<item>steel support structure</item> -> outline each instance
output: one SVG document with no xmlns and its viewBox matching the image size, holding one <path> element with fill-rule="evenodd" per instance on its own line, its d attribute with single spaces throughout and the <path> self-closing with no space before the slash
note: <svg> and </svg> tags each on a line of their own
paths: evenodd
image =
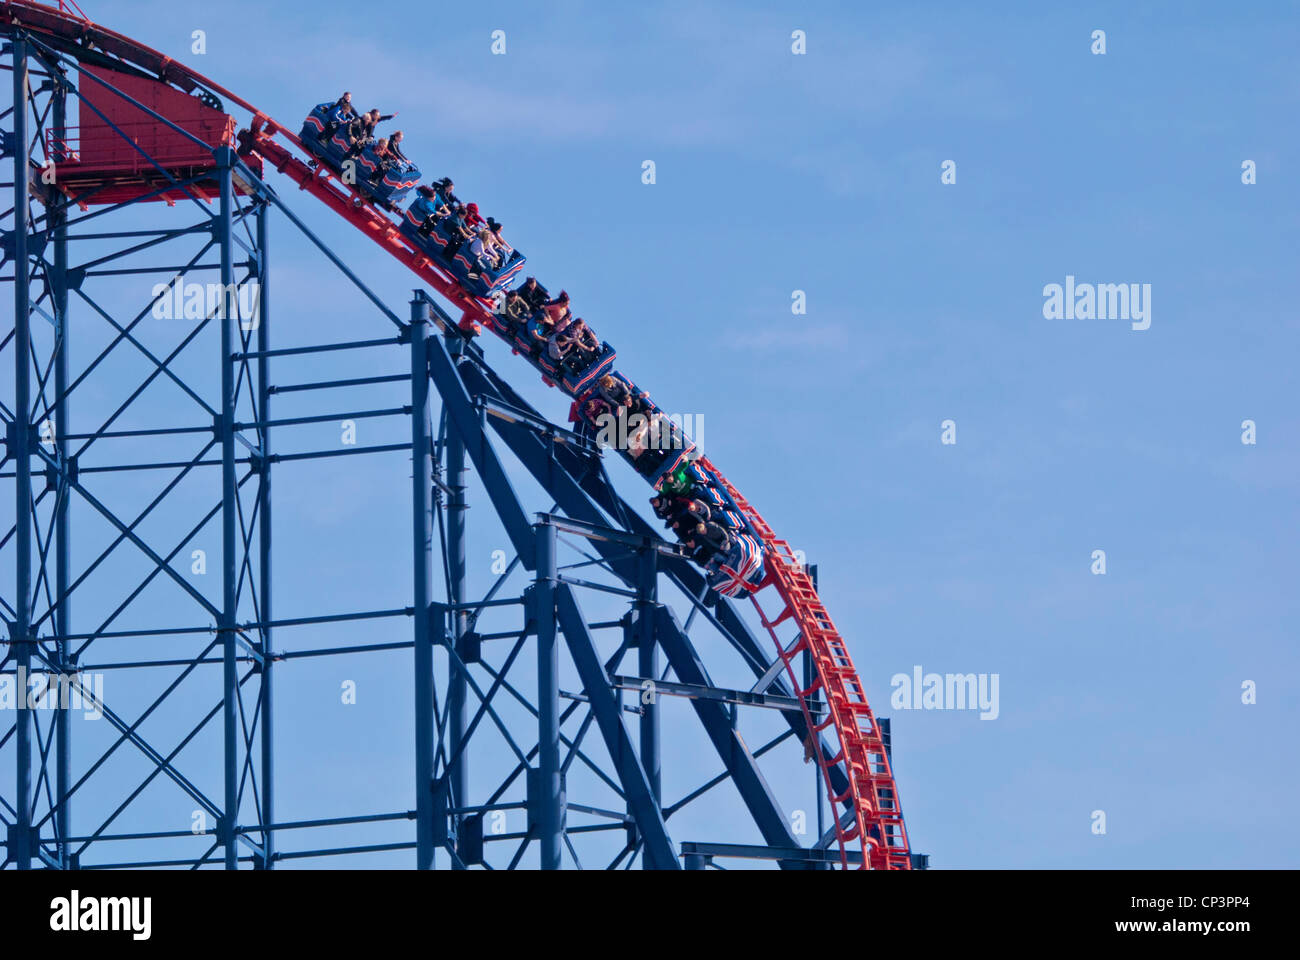
<svg viewBox="0 0 1300 960">
<path fill-rule="evenodd" d="M 7 459 L 13 459 L 15 476 L 15 575 L 11 646 L 19 685 L 24 687 L 32 666 L 31 575 L 33 521 L 29 504 L 32 497 L 32 425 L 28 414 L 31 407 L 31 315 L 29 269 L 29 217 L 28 78 L 27 43 L 18 37 L 12 42 L 13 130 L 9 143 L 13 166 L 13 227 L 10 246 L 15 267 L 14 290 L 14 404 L 8 426 Z M 8 845 L 10 858 L 19 870 L 30 869 L 33 852 L 32 742 L 33 720 L 26 696 L 16 702 L 16 807 Z"/>
<path fill-rule="evenodd" d="M 76 88 L 76 64 L 16 31 L 4 52 L 14 69 L 13 100 L 3 125 L 12 201 L 5 214 L 2 281 L 13 287 L 14 321 L 0 343 L 13 365 L 13 392 L 0 399 L 6 436 L 0 481 L 12 485 L 14 513 L 0 524 L 0 555 L 14 578 L 0 596 L 8 627 L 0 674 L 15 708 L 0 715 L 0 751 L 12 750 L 12 780 L 0 780 L 0 817 L 5 829 L 5 862 L 19 868 L 84 866 L 87 848 L 113 838 L 172 834 L 208 838 L 205 851 L 176 863 L 207 864 L 215 855 L 232 867 L 248 852 L 264 867 L 274 863 L 264 825 L 274 818 L 270 792 L 260 793 L 273 770 L 270 725 L 269 644 L 270 536 L 266 404 L 269 394 L 266 247 L 270 193 L 228 148 L 213 157 L 212 174 L 221 187 L 215 211 L 195 183 L 157 168 L 155 186 L 133 201 L 97 205 L 93 189 L 70 196 L 59 188 L 54 166 L 67 159 L 61 135 Z M 171 746 L 156 744 L 144 731 L 195 689 L 176 689 L 217 661 L 222 666 L 219 704 Z M 190 830 L 114 831 L 154 785 L 169 780 L 190 803 Z M 221 715 L 221 791 L 207 790 L 175 759 L 217 713 Z M 220 597 L 183 574 L 184 550 L 212 523 L 220 524 Z M 202 490 L 201 476 L 220 476 L 211 501 L 179 542 L 153 525 L 162 513 L 179 522 L 174 505 Z M 223 291 L 191 317 L 166 312 L 187 284 Z M 148 203 L 165 186 L 187 197 L 171 217 L 145 216 L 166 207 Z M 219 375 L 186 378 L 177 369 L 210 342 L 207 369 Z M 117 765 L 132 753 L 135 767 L 106 792 L 101 770 Z M 204 638 L 184 654 L 156 651 L 163 638 Z M 71 361 L 73 307 L 86 348 L 80 366 Z M 166 667 L 178 677 L 145 695 L 144 677 Z M 74 513 L 97 534 L 74 551 Z M 152 605 L 166 609 L 167 622 L 140 626 Z M 78 722 L 77 702 L 103 723 L 97 729 Z M 72 740 L 88 733 L 81 764 L 74 768 Z M 176 588 L 177 607 L 153 595 L 164 583 Z M 116 701 L 99 691 L 111 686 L 136 688 Z M 172 417 L 182 405 L 199 415 L 181 426 Z M 156 401 L 161 386 L 177 391 L 171 407 Z M 82 393 L 91 396 L 78 423 L 72 406 Z M 84 613 L 81 631 L 70 620 L 74 601 Z M 257 314 L 240 313 L 251 289 Z M 254 741 L 260 740 L 261 763 L 253 777 Z M 86 813 L 74 826 L 74 804 Z"/>
<path fill-rule="evenodd" d="M 83 695 L 103 719 L 20 704 L 0 717 L 0 819 L 6 867 L 272 867 L 294 859 L 440 867 L 703 868 L 727 857 L 814 870 L 840 863 L 817 794 L 800 774 L 825 713 L 801 699 L 743 606 L 709 592 L 699 570 L 643 516 L 648 489 L 628 473 L 633 499 L 620 496 L 601 448 L 543 414 L 507 383 L 437 301 L 417 289 L 404 319 L 229 146 L 216 149 L 208 172 L 182 179 L 152 158 L 152 179 L 133 200 L 103 205 L 34 180 L 78 90 L 75 60 L 14 29 L 5 56 L 13 67 L 14 106 L 3 119 L 5 159 L 13 166 L 1 281 L 13 284 L 14 328 L 0 331 L 0 362 L 14 365 L 13 387 L 0 396 L 5 445 L 0 477 L 14 515 L 0 515 L 1 608 L 8 626 L 0 679 L 24 683 L 34 667 Z M 275 784 L 292 757 L 277 755 L 275 714 L 301 666 L 398 654 L 413 718 L 414 763 L 398 772 L 403 792 L 388 809 L 289 810 Z M 286 602 L 280 569 L 310 567 L 316 558 L 276 531 L 275 501 L 298 497 L 304 474 L 360 455 L 409 472 L 411 553 L 382 557 L 410 587 L 409 600 L 357 610 L 316 595 L 308 607 Z M 278 302 L 274 343 L 270 310 L 272 220 L 297 246 L 318 252 L 331 282 L 366 301 L 352 337 L 321 342 L 291 297 Z M 343 421 L 390 431 L 375 443 L 325 445 L 310 430 Z M 192 283 L 220 292 L 191 315 L 179 290 Z M 831 787 L 844 791 L 846 772 L 832 766 Z M 162 191 L 186 195 L 173 205 L 153 202 Z M 326 360 L 350 372 L 316 372 Z"/>
</svg>

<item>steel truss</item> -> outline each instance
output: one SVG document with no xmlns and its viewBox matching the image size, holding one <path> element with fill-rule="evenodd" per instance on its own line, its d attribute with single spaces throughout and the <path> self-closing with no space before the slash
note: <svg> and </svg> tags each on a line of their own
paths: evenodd
<svg viewBox="0 0 1300 960">
<path fill-rule="evenodd" d="M 15 104 L 0 117 L 12 177 L 0 279 L 13 285 L 14 323 L 0 341 L 0 359 L 15 375 L 0 401 L 5 443 L 0 479 L 13 492 L 13 521 L 0 520 L 1 608 L 9 630 L 0 675 L 19 682 L 41 671 L 103 712 L 101 733 L 79 741 L 68 711 L 20 702 L 0 719 L 0 762 L 15 778 L 0 781 L 3 866 L 60 868 L 153 866 L 270 868 L 292 861 L 413 851 L 415 866 L 700 868 L 731 857 L 815 870 L 842 861 L 836 838 L 855 814 L 845 805 L 828 817 L 817 798 L 811 842 L 802 841 L 763 764 L 837 755 L 823 737 L 825 705 L 791 687 L 796 636 L 781 657 L 734 603 L 709 591 L 700 572 L 617 492 L 599 448 L 538 412 L 506 383 L 440 305 L 419 289 L 401 318 L 228 147 L 214 150 L 215 206 L 156 163 L 158 187 L 131 201 L 101 206 L 45 188 L 38 173 L 51 160 L 47 129 L 63 127 L 77 89 L 74 62 L 17 29 L 4 49 Z M 274 690 L 293 683 L 295 664 L 397 653 L 405 658 L 414 721 L 413 808 L 285 820 L 278 811 Z M 410 469 L 410 601 L 397 606 L 275 615 L 273 555 L 304 563 L 292 544 L 273 547 L 273 472 L 358 455 Z M 271 303 L 270 232 L 273 219 L 306 237 L 329 263 L 337 283 L 364 296 L 383 334 L 344 342 L 308 343 L 301 314 Z M 471 470 L 511 550 L 495 583 L 471 597 L 468 565 Z M 679 715 L 666 733 L 667 712 L 685 705 L 700 747 L 715 752 L 716 775 L 671 794 L 664 767 L 681 752 Z M 219 283 L 224 295 L 197 316 L 155 324 L 157 307 L 190 277 Z M 313 426 L 344 420 L 386 423 L 386 443 L 331 447 L 305 440 Z M 219 529 L 219 589 L 203 589 L 183 569 L 196 543 Z M 669 828 L 714 801 L 728 827 L 720 838 L 679 837 Z M 316 367 L 377 352 L 390 359 L 390 373 L 321 377 Z M 172 827 L 150 804 L 162 785 L 193 808 L 196 827 Z M 753 683 L 715 683 L 709 670 L 724 649 Z M 131 313 L 116 304 L 126 287 L 154 291 Z M 850 792 L 843 763 L 829 764 L 831 795 Z M 311 642 L 330 627 L 348 630 L 348 643 Z M 188 197 L 174 206 L 146 202 L 178 188 Z M 114 693 L 100 696 L 87 677 L 112 676 Z M 814 663 L 804 649 L 802 688 L 814 688 Z M 516 491 L 522 485 L 551 504 L 542 510 Z M 378 391 L 390 402 L 337 401 Z M 767 731 L 758 748 L 746 743 L 752 729 Z M 245 312 L 246 292 L 256 291 L 256 314 Z"/>
</svg>

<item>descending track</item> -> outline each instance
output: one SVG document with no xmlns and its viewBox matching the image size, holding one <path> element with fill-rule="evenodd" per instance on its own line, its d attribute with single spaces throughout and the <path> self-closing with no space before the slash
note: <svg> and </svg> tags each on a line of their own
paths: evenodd
<svg viewBox="0 0 1300 960">
<path fill-rule="evenodd" d="M 835 815 L 834 836 L 843 866 L 855 859 L 867 868 L 909 869 L 909 847 L 888 753 L 845 643 L 819 598 L 813 581 L 784 540 L 778 538 L 756 509 L 706 458 L 699 463 L 714 474 L 764 543 L 766 576 L 751 599 L 802 705 L 804 721 L 811 733 L 805 745 L 807 756 L 817 762 Z M 60 2 L 58 9 L 26 0 L 5 0 L 0 7 L 0 26 L 25 29 L 33 42 L 76 60 L 121 61 L 188 93 L 206 91 L 246 110 L 251 117 L 238 149 L 243 156 L 254 153 L 379 245 L 457 308 L 462 336 L 472 338 L 485 326 L 494 330 L 490 315 L 493 305 L 466 292 L 449 273 L 406 240 L 391 216 L 370 203 L 315 160 L 292 132 L 249 102 L 180 63 L 125 36 L 91 23 L 74 4 Z M 812 684 L 804 687 L 794 672 L 795 657 L 807 652 L 816 666 Z M 820 723 L 814 720 L 813 697 L 825 698 L 826 716 Z M 778 627 L 798 631 L 784 640 Z"/>
</svg>

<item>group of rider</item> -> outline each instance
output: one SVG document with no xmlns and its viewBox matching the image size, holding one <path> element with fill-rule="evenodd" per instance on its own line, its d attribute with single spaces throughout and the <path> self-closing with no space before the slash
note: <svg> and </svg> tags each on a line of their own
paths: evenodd
<svg viewBox="0 0 1300 960">
<path fill-rule="evenodd" d="M 598 337 L 582 318 L 574 316 L 567 290 L 552 299 L 546 289 L 533 277 L 528 277 L 522 285 L 507 295 L 505 316 L 515 323 L 515 340 L 534 360 L 540 362 L 544 367 L 557 373 L 563 368 L 576 373 L 585 369 L 601 355 L 602 345 Z"/>
<path fill-rule="evenodd" d="M 519 323 L 516 341 L 536 360 L 547 358 L 554 364 L 572 362 L 572 369 L 582 370 L 599 355 L 602 344 L 581 318 L 574 318 L 566 290 L 553 299 L 535 277 L 530 277 L 507 297 L 506 315 Z M 618 424 L 638 423 L 625 444 L 635 463 L 644 457 L 657 464 L 663 458 L 653 459 L 652 449 L 664 450 L 649 435 L 666 424 L 644 390 L 640 391 L 617 375 L 605 374 L 576 405 L 573 418 L 587 429 L 611 415 Z M 651 500 L 652 508 L 665 523 L 692 552 L 692 558 L 703 565 L 732 546 L 730 529 L 714 519 L 709 504 L 693 495 L 698 492 L 693 481 L 677 484 L 665 483 L 662 493 Z"/>
<path fill-rule="evenodd" d="M 553 299 L 536 278 L 528 277 L 523 285 L 507 295 L 506 314 L 517 326 L 516 342 L 547 369 L 580 371 L 597 359 L 603 349 L 600 340 L 583 319 L 574 316 L 566 290 Z M 462 251 L 472 266 L 470 277 L 505 267 L 516 254 L 512 246 L 501 236 L 502 224 L 490 217 L 483 219 L 476 203 L 462 204 L 454 193 L 454 182 L 445 177 L 431 185 L 418 188 L 432 209 L 418 230 L 427 237 L 438 227 L 449 240 L 444 254 L 449 261 Z M 730 529 L 715 520 L 708 504 L 694 495 L 696 486 L 689 481 L 679 486 L 665 485 L 664 491 L 650 501 L 656 514 L 692 552 L 692 558 L 703 565 L 731 548 Z M 350 93 L 345 91 L 326 114 L 329 118 L 318 139 L 324 143 L 341 131 L 348 144 L 344 157 L 356 158 L 370 145 L 379 164 L 370 179 L 378 182 L 388 170 L 411 164 L 401 149 L 403 134 L 399 129 L 386 138 L 374 138 L 377 124 L 394 118 L 375 109 L 357 114 Z M 580 403 L 581 422 L 596 423 L 608 413 L 622 422 L 639 413 L 643 423 L 629 440 L 629 449 L 635 458 L 647 448 L 643 435 L 659 417 L 645 392 L 635 390 L 619 377 L 606 374 Z"/>
<path fill-rule="evenodd" d="M 483 218 L 476 203 L 462 203 L 454 194 L 454 184 L 450 178 L 444 177 L 430 186 L 421 186 L 417 189 L 429 204 L 430 212 L 424 219 L 418 231 L 424 236 L 431 236 L 435 228 L 439 228 L 448 241 L 442 255 L 450 262 L 460 252 L 471 265 L 469 276 L 473 278 L 498 272 L 509 264 L 516 256 L 516 251 L 502 236 L 503 225 L 492 217 Z"/>
<path fill-rule="evenodd" d="M 713 519 L 711 509 L 706 502 L 685 493 L 663 493 L 651 499 L 650 503 L 656 514 L 692 551 L 692 558 L 703 565 L 708 563 L 717 553 L 725 554 L 731 547 L 731 534 L 727 527 Z"/>
<path fill-rule="evenodd" d="M 352 103 L 351 92 L 344 92 L 327 113 L 328 119 L 318 138 L 323 144 L 341 131 L 348 144 L 344 158 L 358 158 L 366 146 L 373 146 L 379 165 L 370 178 L 377 182 L 388 170 L 412 164 L 400 147 L 405 134 L 399 129 L 386 138 L 374 139 L 377 124 L 394 118 L 396 114 L 383 115 L 377 108 L 358 114 Z"/>
</svg>

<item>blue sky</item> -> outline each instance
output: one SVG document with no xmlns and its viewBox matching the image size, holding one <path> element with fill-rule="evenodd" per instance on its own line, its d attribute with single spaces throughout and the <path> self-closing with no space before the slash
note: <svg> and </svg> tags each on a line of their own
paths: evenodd
<svg viewBox="0 0 1300 960">
<path fill-rule="evenodd" d="M 398 112 L 408 154 L 499 218 L 542 282 L 569 290 L 581 315 L 618 348 L 623 368 L 670 410 L 705 415 L 708 454 L 782 535 L 819 565 L 823 598 L 849 644 L 873 705 L 893 720 L 896 772 L 913 844 L 939 867 L 1296 867 L 1300 858 L 1295 822 L 1297 694 L 1296 596 L 1300 420 L 1295 405 L 1297 199 L 1297 9 L 1280 1 L 1238 10 L 1212 4 L 967 5 L 494 3 L 437 6 L 392 0 L 377 19 L 330 0 L 302 9 L 235 0 L 220 5 L 172 1 L 88 6 L 90 17 L 185 61 L 294 128 L 311 105 L 350 89 L 359 105 Z M 406 586 L 408 464 L 351 459 L 284 471 L 296 494 L 277 515 L 281 616 L 310 613 L 324 596 L 341 607 L 401 605 Z M 304 661 L 280 688 L 284 817 L 400 807 L 409 801 L 405 658 L 354 668 L 381 696 L 339 709 L 337 664 Z M 383 335 L 384 325 L 287 226 L 277 235 L 274 304 L 277 343 Z M 1044 320 L 1042 287 L 1070 275 L 1087 282 L 1151 284 L 1152 326 L 1136 332 L 1123 320 Z M 923 670 L 1000 675 L 1000 715 L 892 709 L 890 677 Z M 402 315 L 412 277 L 345 225 L 272 176 L 291 205 Z M 553 417 L 566 405 L 496 343 L 489 358 Z M 490 584 L 491 508 L 476 498 L 472 589 Z M 712 774 L 712 764 L 685 749 L 665 757 L 680 785 Z M 399 353 L 363 357 L 364 374 L 402 369 Z M 334 442 L 330 423 L 285 444 Z M 365 426 L 367 443 L 402 432 L 397 424 Z M 807 32 L 807 55 L 791 55 L 792 30 Z M 793 290 L 806 291 L 807 315 L 790 313 Z M 1258 443 L 1241 443 L 1242 420 L 1257 422 Z M 506 31 L 507 55 L 490 54 L 495 29 Z M 309 373 L 356 370 L 331 357 Z M 190 53 L 194 29 L 206 30 L 206 54 Z M 945 419 L 956 421 L 957 444 L 940 444 Z M 1242 185 L 1242 161 L 1254 160 L 1258 183 Z M 1258 703 L 1241 703 L 1242 682 L 1258 684 Z M 1089 52 L 1096 29 L 1106 31 L 1106 55 Z M 1091 832 L 1093 810 L 1106 811 L 1106 835 Z M 657 183 L 641 183 L 642 161 L 656 162 Z M 1106 551 L 1106 575 L 1090 572 L 1096 549 Z M 956 184 L 940 183 L 946 160 L 956 163 Z M 647 493 L 623 470 L 629 495 Z"/>
</svg>

